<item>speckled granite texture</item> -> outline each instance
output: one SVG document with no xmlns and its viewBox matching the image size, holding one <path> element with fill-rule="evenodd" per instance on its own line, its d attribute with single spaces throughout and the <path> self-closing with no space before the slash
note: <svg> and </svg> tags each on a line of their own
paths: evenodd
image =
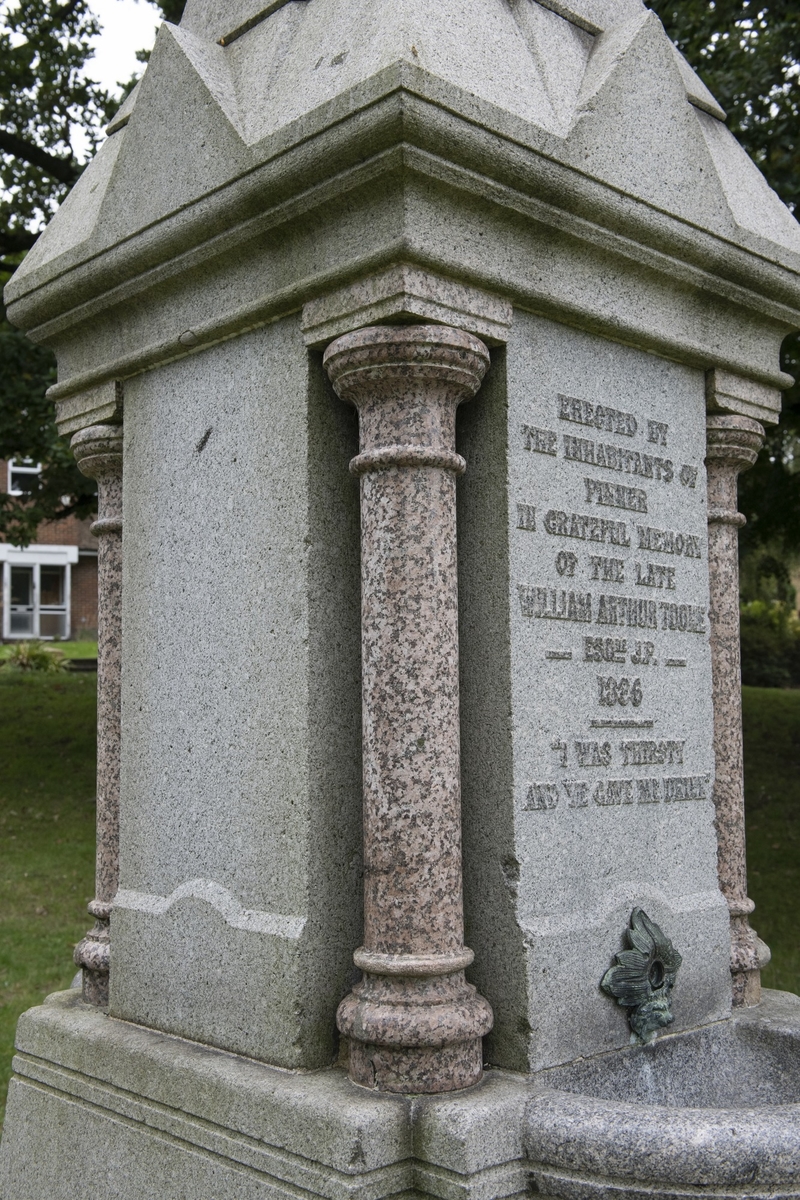
<svg viewBox="0 0 800 1200">
<path fill-rule="evenodd" d="M 110 957 L 110 914 L 119 879 L 119 822 L 122 646 L 122 532 L 123 434 L 121 425 L 96 425 L 82 430 L 75 435 L 71 444 L 79 469 L 98 483 L 98 516 L 91 529 L 98 539 L 98 663 L 97 692 L 97 827 L 96 894 L 88 906 L 97 923 L 75 949 L 74 960 L 82 968 L 84 1000 L 99 1006 L 108 1005 Z"/>
<path fill-rule="evenodd" d="M 491 1028 L 491 1008 L 465 981 L 463 971 L 473 957 L 464 947 L 461 846 L 455 478 L 466 466 L 455 452 L 455 408 L 478 391 L 490 359 L 482 341 L 460 330 L 431 325 L 368 328 L 341 337 L 326 350 L 323 363 L 339 396 L 359 408 L 360 452 L 349 468 L 360 477 L 361 517 L 363 757 L 364 769 L 364 945 L 355 958 L 366 977 L 339 1006 L 338 1028 L 350 1039 L 350 1071 L 355 1081 L 389 1091 L 436 1092 L 473 1085 L 482 1073 L 481 1037 Z"/>
<path fill-rule="evenodd" d="M 24 1017 L 3 1146 L 9 1200 L 59 1200 L 85 1193 L 151 1200 L 154 1178 L 166 1200 L 278 1198 L 495 1200 L 526 1194 L 590 1197 L 793 1195 L 797 1172 L 774 1110 L 747 1126 L 753 1169 L 723 1170 L 737 1121 L 679 1117 L 667 1146 L 644 1090 L 634 1101 L 552 1089 L 540 1107 L 540 1071 L 629 1050 L 626 1015 L 599 986 L 639 905 L 682 954 L 668 1042 L 690 1048 L 665 1060 L 676 1088 L 701 1026 L 744 1031 L 714 1042 L 725 1067 L 771 1082 L 775 1046 L 752 1027 L 753 1060 L 735 1048 L 766 1009 L 731 1006 L 731 911 L 718 885 L 704 444 L 706 409 L 774 425 L 780 409 L 782 338 L 800 323 L 800 228 L 727 129 L 722 111 L 642 0 L 188 0 L 180 25 L 162 24 L 143 80 L 111 123 L 108 136 L 6 290 L 8 317 L 56 355 L 59 379 L 50 392 L 63 433 L 116 422 L 125 406 L 125 520 L 120 877 L 111 920 L 113 951 L 108 1014 L 71 997 Z M 424 437 L 382 427 L 359 455 L 356 410 L 335 400 L 320 354 L 328 342 L 366 326 L 440 322 L 471 362 L 459 398 L 474 391 L 491 347 L 486 381 L 448 427 L 432 411 Z M 367 871 L 363 862 L 359 491 L 367 543 L 365 621 Z M 483 1082 L 440 1096 L 382 1094 L 378 1088 L 464 1084 L 478 1077 L 488 1005 Z M 344 1055 L 335 1015 L 340 1010 L 360 1088 L 330 1064 Z M 457 499 L 458 562 L 437 524 Z M 458 723 L 460 727 L 463 903 L 458 869 Z M 685 1150 L 692 1118 L 703 1136 Z M 795 1059 L 794 1034 L 776 1052 Z"/>
<path fill-rule="evenodd" d="M 154 1180 L 164 1200 L 416 1200 L 503 1200 L 537 1195 L 564 1200 L 699 1200 L 796 1200 L 800 1196 L 799 999 L 784 993 L 766 992 L 760 1007 L 738 1009 L 734 1018 L 692 1033 L 664 1037 L 651 1045 L 597 1057 L 533 1077 L 488 1070 L 480 1084 L 450 1095 L 402 1097 L 356 1087 L 341 1068 L 292 1073 L 110 1018 L 71 993 L 55 995 L 21 1019 L 0 1163 L 1 1200 L 74 1200 L 85 1193 L 87 1160 L 95 1193 L 127 1200 L 153 1200 Z M 45 1147 L 32 1171 L 26 1151 L 35 1138 Z"/>
<path fill-rule="evenodd" d="M 747 895 L 740 659 L 738 530 L 746 519 L 737 511 L 737 483 L 739 474 L 753 465 L 765 438 L 762 425 L 746 416 L 713 414 L 708 416 L 706 461 L 708 486 L 710 612 L 714 719 L 715 778 L 714 789 L 720 886 L 731 912 L 731 966 L 734 1006 L 757 1004 L 760 998 L 760 970 L 769 960 L 769 949 L 750 927 L 748 917 L 755 907 Z"/>
</svg>

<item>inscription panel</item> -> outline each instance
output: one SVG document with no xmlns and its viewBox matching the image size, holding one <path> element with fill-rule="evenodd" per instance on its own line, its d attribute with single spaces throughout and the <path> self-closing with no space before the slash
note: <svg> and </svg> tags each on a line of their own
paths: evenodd
<svg viewBox="0 0 800 1200">
<path fill-rule="evenodd" d="M 528 849 L 519 896 L 532 918 L 607 903 L 608 896 L 636 879 L 643 894 L 715 893 L 716 877 L 712 797 L 713 776 L 704 454 L 705 422 L 702 373 L 528 317 L 535 332 L 519 361 L 509 358 L 509 416 L 511 587 L 515 723 L 515 804 L 520 837 Z"/>
</svg>

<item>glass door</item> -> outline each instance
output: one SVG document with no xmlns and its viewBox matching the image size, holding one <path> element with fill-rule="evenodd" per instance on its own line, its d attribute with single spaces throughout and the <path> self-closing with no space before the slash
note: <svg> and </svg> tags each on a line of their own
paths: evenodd
<svg viewBox="0 0 800 1200">
<path fill-rule="evenodd" d="M 65 639 L 68 634 L 67 623 L 68 611 L 65 581 L 66 570 L 64 566 L 42 565 L 40 569 L 39 610 L 39 636 L 43 638 L 52 638 Z"/>
<path fill-rule="evenodd" d="M 12 637 L 34 636 L 35 631 L 35 591 L 33 566 L 10 566 L 10 593 L 9 632 Z"/>
</svg>

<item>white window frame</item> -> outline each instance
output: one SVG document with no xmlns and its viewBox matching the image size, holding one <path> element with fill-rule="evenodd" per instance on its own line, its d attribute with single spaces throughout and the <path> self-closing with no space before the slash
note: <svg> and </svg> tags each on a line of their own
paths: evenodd
<svg viewBox="0 0 800 1200">
<path fill-rule="evenodd" d="M 30 460 L 13 458 L 7 461 L 7 494 L 14 496 L 23 496 L 27 494 L 21 489 L 12 487 L 12 471 L 22 474 L 33 475 L 37 476 L 41 474 L 42 466 L 41 462 L 35 464 Z"/>
<path fill-rule="evenodd" d="M 51 635 L 42 636 L 40 632 L 41 607 L 40 602 L 41 566 L 59 566 L 64 568 L 64 603 L 61 607 L 65 613 L 65 637 L 69 638 L 71 631 L 71 566 L 78 563 L 79 551 L 77 546 L 33 545 L 23 549 L 0 543 L 0 563 L 2 567 L 2 591 L 3 599 L 2 622 L 2 637 L 4 641 L 43 640 L 55 640 Z M 11 608 L 11 566 L 29 567 L 33 569 L 34 602 L 33 607 L 33 630 L 29 633 L 12 633 L 10 628 Z"/>
</svg>

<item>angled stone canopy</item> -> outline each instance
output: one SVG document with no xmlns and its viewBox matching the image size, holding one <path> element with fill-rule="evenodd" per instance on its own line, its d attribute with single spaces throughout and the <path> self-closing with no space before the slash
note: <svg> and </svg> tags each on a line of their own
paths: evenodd
<svg viewBox="0 0 800 1200">
<path fill-rule="evenodd" d="M 640 0 L 385 0 L 189 0 L 180 26 L 162 25 L 145 78 L 111 123 L 106 142 L 6 290 L 12 318 L 58 351 L 63 331 L 125 299 L 129 330 L 81 370 L 63 353 L 56 396 L 110 376 L 112 358 L 117 376 L 181 351 L 179 337 L 201 325 L 200 344 L 216 329 L 211 311 L 163 328 L 161 340 L 135 327 L 133 299 L 189 271 L 213 272 L 217 256 L 267 237 L 269 252 L 249 256 L 251 275 L 222 333 L 292 304 L 290 278 L 305 298 L 333 278 L 402 261 L 425 262 L 529 306 L 562 315 L 584 299 L 554 296 L 560 285 L 545 282 L 547 246 L 537 269 L 474 273 L 485 206 L 526 213 L 524 220 L 593 243 L 599 253 L 638 259 L 672 280 L 682 278 L 699 310 L 689 342 L 705 346 L 700 293 L 725 293 L 724 304 L 746 304 L 777 322 L 768 356 L 794 322 L 800 295 L 800 228 L 724 125 L 724 113 Z M 339 230 L 331 252 L 292 246 L 301 224 L 326 225 L 331 204 L 341 220 L 370 221 L 361 205 L 371 187 L 375 237 Z M 432 232 L 450 220 L 445 196 L 454 190 L 470 193 L 473 218 L 457 246 Z M 749 373 L 774 386 L 787 382 L 762 354 Z M 744 363 L 721 351 L 711 365 L 741 370 Z"/>
</svg>

